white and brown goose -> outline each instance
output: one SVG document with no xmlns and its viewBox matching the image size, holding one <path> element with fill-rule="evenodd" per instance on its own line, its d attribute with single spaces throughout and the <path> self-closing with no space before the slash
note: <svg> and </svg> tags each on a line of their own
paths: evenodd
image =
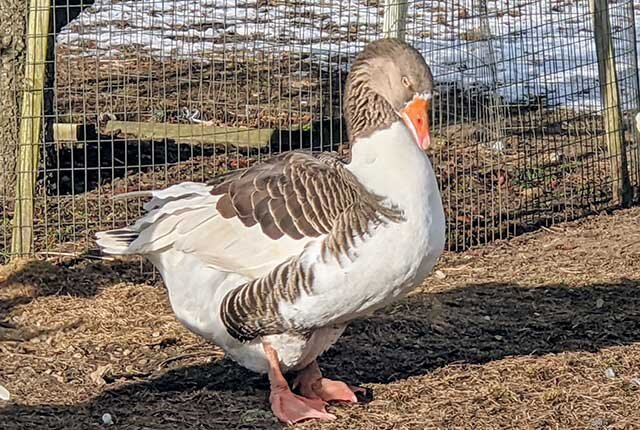
<svg viewBox="0 0 640 430">
<path fill-rule="evenodd" d="M 116 255 L 145 255 L 157 268 L 165 281 L 173 311 L 186 327 L 219 345 L 236 362 L 254 371 L 268 373 L 271 386 L 270 404 L 275 415 L 284 422 L 295 422 L 309 418 L 333 419 L 324 407 L 328 401 L 357 401 L 354 387 L 322 377 L 316 358 L 338 340 L 348 323 L 402 297 L 426 278 L 444 249 L 445 223 L 441 198 L 430 161 L 424 151 L 430 145 L 428 111 L 432 93 L 432 75 L 422 56 L 413 48 L 397 39 L 385 39 L 369 44 L 357 58 L 348 77 L 345 114 L 352 148 L 348 164 L 329 153 L 289 152 L 247 169 L 218 178 L 211 183 L 184 183 L 149 193 L 151 200 L 145 204 L 146 214 L 130 227 L 99 233 L 96 241 L 105 253 Z M 293 394 L 282 373 L 298 371 L 295 382 L 300 394 Z"/>
</svg>

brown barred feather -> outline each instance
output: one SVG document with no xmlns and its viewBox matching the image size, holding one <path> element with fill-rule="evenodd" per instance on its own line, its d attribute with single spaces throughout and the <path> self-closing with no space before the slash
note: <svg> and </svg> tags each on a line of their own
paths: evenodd
<svg viewBox="0 0 640 430">
<path fill-rule="evenodd" d="M 231 336 L 243 342 L 250 341 L 257 337 L 286 332 L 295 328 L 278 314 L 278 302 L 283 301 L 292 302 L 301 294 L 301 290 L 310 290 L 310 286 L 303 284 L 314 279 L 303 275 L 304 271 L 298 259 L 292 258 L 281 264 L 265 276 L 251 281 L 233 290 L 226 295 L 221 306 L 221 319 Z"/>
<path fill-rule="evenodd" d="M 381 197 L 368 192 L 350 172 L 344 168 L 344 163 L 334 154 L 312 154 L 304 152 L 290 152 L 248 170 L 241 175 L 231 177 L 232 184 L 220 183 L 210 192 L 215 195 L 222 194 L 217 205 L 219 213 L 226 218 L 236 217 L 247 226 L 259 223 L 264 233 L 274 241 L 285 235 L 296 240 L 309 237 L 327 236 L 321 245 L 322 260 L 326 262 L 332 260 L 341 265 L 354 258 L 354 249 L 375 227 L 390 222 L 400 222 L 404 219 L 401 211 L 384 205 Z M 232 336 L 245 342 L 257 337 L 293 329 L 278 313 L 278 303 L 282 301 L 293 302 L 303 293 L 309 294 L 313 291 L 314 267 L 304 267 L 295 257 L 273 269 L 267 276 L 251 281 L 227 294 L 221 309 L 222 320 Z"/>
</svg>

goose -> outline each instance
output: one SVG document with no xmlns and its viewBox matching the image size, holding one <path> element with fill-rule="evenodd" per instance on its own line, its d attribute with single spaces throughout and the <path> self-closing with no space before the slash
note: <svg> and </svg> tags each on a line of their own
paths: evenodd
<svg viewBox="0 0 640 430">
<path fill-rule="evenodd" d="M 356 393 L 363 389 L 323 377 L 316 359 L 337 341 L 348 324 L 403 297 L 429 275 L 445 247 L 445 221 L 439 188 L 426 150 L 430 144 L 429 111 L 433 88 L 432 74 L 422 55 L 406 42 L 390 38 L 369 43 L 356 58 L 347 79 L 344 112 L 351 152 L 349 161 L 327 152 L 289 151 L 246 169 L 226 174 L 206 183 L 187 182 L 143 194 L 151 199 L 144 205 L 145 215 L 128 227 L 97 233 L 97 243 L 104 253 L 114 255 L 142 255 L 152 262 L 163 278 L 174 314 L 184 326 L 221 347 L 229 357 L 247 369 L 269 375 L 271 411 L 285 424 L 310 419 L 330 420 L 336 418 L 325 409 L 329 401 L 358 402 Z M 284 376 L 287 372 L 297 372 L 291 388 Z"/>
</svg>

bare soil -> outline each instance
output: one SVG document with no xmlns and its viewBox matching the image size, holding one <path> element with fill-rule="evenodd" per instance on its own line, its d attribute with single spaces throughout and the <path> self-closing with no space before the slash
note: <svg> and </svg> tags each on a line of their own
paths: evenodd
<svg viewBox="0 0 640 430">
<path fill-rule="evenodd" d="M 561 225 L 443 258 L 435 275 L 408 298 L 368 318 L 352 323 L 340 342 L 319 360 L 326 375 L 366 386 L 373 395 L 369 402 L 353 406 L 335 405 L 330 408 L 339 418 L 330 423 L 308 422 L 297 426 L 305 429 L 640 429 L 640 207 Z M 0 382 L 12 395 L 11 401 L 0 401 L 0 420 L 3 429 L 74 429 L 103 428 L 101 416 L 109 412 L 116 428 L 137 429 L 280 429 L 269 411 L 267 378 L 242 369 L 225 358 L 221 350 L 185 330 L 174 318 L 163 285 L 136 261 L 105 261 L 82 259 L 55 261 L 20 262 L 3 268 L 0 277 Z"/>
</svg>

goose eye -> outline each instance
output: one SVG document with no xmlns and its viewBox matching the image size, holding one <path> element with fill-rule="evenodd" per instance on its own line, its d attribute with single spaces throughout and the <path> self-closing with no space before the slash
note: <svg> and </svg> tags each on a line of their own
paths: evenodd
<svg viewBox="0 0 640 430">
<path fill-rule="evenodd" d="M 410 89 L 411 85 L 409 78 L 406 76 L 402 76 L 402 77 L 401 81 L 403 86 L 408 89 Z"/>
</svg>

